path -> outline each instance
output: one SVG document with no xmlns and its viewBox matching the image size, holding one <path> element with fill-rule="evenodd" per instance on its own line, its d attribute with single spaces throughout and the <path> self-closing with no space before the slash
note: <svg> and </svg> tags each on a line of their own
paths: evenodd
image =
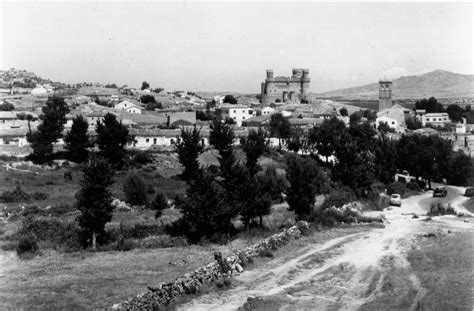
<svg viewBox="0 0 474 311">
<path fill-rule="evenodd" d="M 400 308 L 415 310 L 418 302 L 425 293 L 416 276 L 411 269 L 406 257 L 406 252 L 415 236 L 426 231 L 428 226 L 435 226 L 441 228 L 457 226 L 466 227 L 471 226 L 450 216 L 438 218 L 431 222 L 422 221 L 427 217 L 412 218 L 412 213 L 419 215 L 426 214 L 431 203 L 442 200 L 431 198 L 432 192 L 403 200 L 402 206 L 386 209 L 384 213 L 388 222 L 385 229 L 374 229 L 370 232 L 354 234 L 331 240 L 323 244 L 316 244 L 308 248 L 302 255 L 287 254 L 251 271 L 247 271 L 236 277 L 235 286 L 228 290 L 206 294 L 178 307 L 179 310 L 236 310 L 244 305 L 248 297 L 263 297 L 259 305 L 251 307 L 247 306 L 247 310 L 279 310 L 355 310 L 368 303 L 386 291 L 388 286 L 397 286 L 396 299 L 400 301 Z M 458 207 L 465 200 L 458 194 L 464 189 L 458 188 L 449 188 L 450 198 Z"/>
</svg>

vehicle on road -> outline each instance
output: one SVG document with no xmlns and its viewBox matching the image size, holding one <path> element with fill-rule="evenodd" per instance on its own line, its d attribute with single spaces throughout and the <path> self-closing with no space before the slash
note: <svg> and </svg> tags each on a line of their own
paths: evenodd
<svg viewBox="0 0 474 311">
<path fill-rule="evenodd" d="M 464 196 L 471 197 L 473 197 L 474 195 L 474 188 L 467 188 L 464 194 Z"/>
<path fill-rule="evenodd" d="M 390 205 L 399 206 L 401 206 L 401 202 L 402 203 L 400 194 L 392 194 L 390 197 Z"/>
<path fill-rule="evenodd" d="M 433 197 L 446 197 L 447 195 L 447 189 L 444 187 L 436 187 L 433 192 Z"/>
</svg>

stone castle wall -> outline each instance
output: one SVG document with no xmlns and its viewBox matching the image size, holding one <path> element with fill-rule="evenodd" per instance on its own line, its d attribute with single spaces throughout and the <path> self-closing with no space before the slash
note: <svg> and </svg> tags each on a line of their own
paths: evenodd
<svg viewBox="0 0 474 311">
<path fill-rule="evenodd" d="M 171 303 L 178 297 L 185 294 L 192 294 L 197 292 L 202 285 L 213 282 L 224 276 L 221 272 L 217 262 L 214 262 L 199 268 L 194 271 L 172 281 L 162 283 L 154 287 L 149 287 L 149 291 L 129 300 L 114 306 L 115 309 L 138 310 L 153 310 L 157 307 L 167 305 Z M 241 257 L 252 258 L 259 256 L 262 251 L 274 249 L 275 246 L 280 247 L 285 245 L 292 240 L 298 239 L 303 235 L 309 233 L 309 223 L 302 221 L 294 226 L 263 240 L 258 243 L 243 249 L 227 258 L 227 262 L 232 266 L 236 264 L 242 264 Z"/>
<path fill-rule="evenodd" d="M 268 104 L 276 102 L 278 98 L 281 102 L 294 101 L 298 101 L 305 97 L 309 92 L 310 78 L 309 78 L 309 69 L 293 69 L 293 73 L 291 77 L 273 77 L 273 70 L 267 70 L 267 78 L 261 85 L 261 102 L 264 104 Z"/>
</svg>

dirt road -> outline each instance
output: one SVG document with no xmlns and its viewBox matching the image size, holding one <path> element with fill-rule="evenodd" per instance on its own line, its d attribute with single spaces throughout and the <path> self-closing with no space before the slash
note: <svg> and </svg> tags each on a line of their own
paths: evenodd
<svg viewBox="0 0 474 311">
<path fill-rule="evenodd" d="M 420 310 L 419 302 L 425 291 L 406 258 L 406 252 L 411 248 L 416 246 L 415 240 L 417 236 L 431 232 L 445 232 L 453 230 L 472 230 L 472 224 L 454 216 L 435 217 L 430 221 L 424 221 L 425 217 L 413 218 L 412 213 L 419 215 L 426 214 L 432 202 L 448 200 L 458 209 L 462 209 L 461 205 L 465 198 L 459 195 L 463 189 L 450 187 L 448 198 L 440 199 L 432 198 L 431 192 L 403 200 L 401 207 L 394 207 L 383 212 L 388 222 L 385 228 L 375 229 L 368 232 L 354 234 L 331 240 L 323 244 L 315 244 L 305 249 L 303 253 L 288 253 L 269 262 L 263 266 L 243 273 L 236 277 L 232 289 L 203 295 L 183 305 L 179 306 L 179 310 L 263 310 L 376 310 L 381 307 L 371 305 L 373 301 L 386 299 L 391 307 L 386 309 Z"/>
</svg>

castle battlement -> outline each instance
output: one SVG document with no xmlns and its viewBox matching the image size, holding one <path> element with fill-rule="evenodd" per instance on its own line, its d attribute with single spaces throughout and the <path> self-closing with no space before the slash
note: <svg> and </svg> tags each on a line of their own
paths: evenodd
<svg viewBox="0 0 474 311">
<path fill-rule="evenodd" d="M 283 102 L 291 100 L 298 101 L 306 97 L 309 91 L 310 78 L 309 77 L 309 69 L 294 68 L 292 71 L 292 76 L 280 76 L 274 77 L 273 70 L 269 68 L 266 72 L 267 76 L 264 82 L 262 82 L 261 89 L 261 102 L 264 104 L 270 104 L 278 101 Z"/>
</svg>

